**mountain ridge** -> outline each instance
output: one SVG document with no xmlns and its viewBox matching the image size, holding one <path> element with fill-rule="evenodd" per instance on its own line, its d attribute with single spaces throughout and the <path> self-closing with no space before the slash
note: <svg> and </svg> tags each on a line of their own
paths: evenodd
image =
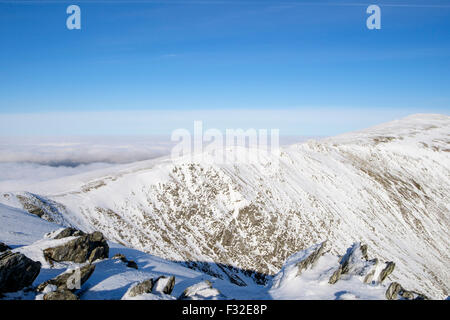
<svg viewBox="0 0 450 320">
<path fill-rule="evenodd" d="M 398 261 L 397 279 L 407 287 L 440 298 L 448 296 L 450 276 L 446 267 L 450 261 L 448 254 L 449 207 L 447 196 L 450 192 L 449 180 L 450 174 L 449 147 L 450 117 L 416 115 L 353 133 L 293 145 L 282 149 L 279 155 L 271 154 L 254 164 L 206 164 L 199 160 L 171 162 L 168 157 L 119 167 L 117 174 L 110 169 L 104 177 L 95 177 L 96 173 L 89 173 L 80 177 L 71 177 L 33 187 L 32 193 L 6 193 L 0 196 L 1 203 L 30 210 L 40 209 L 52 219 L 60 219 L 66 225 L 71 225 L 86 231 L 100 230 L 110 240 L 171 260 L 194 262 L 190 267 L 246 284 L 257 273 L 275 274 L 291 254 L 327 239 L 335 244 L 334 253 L 338 254 L 347 248 L 348 244 L 357 241 L 368 243 L 371 253 L 384 259 Z M 221 264 L 256 272 L 252 274 L 240 274 L 232 269 L 220 268 Z M 196 260 L 207 263 L 195 264 Z"/>
</svg>

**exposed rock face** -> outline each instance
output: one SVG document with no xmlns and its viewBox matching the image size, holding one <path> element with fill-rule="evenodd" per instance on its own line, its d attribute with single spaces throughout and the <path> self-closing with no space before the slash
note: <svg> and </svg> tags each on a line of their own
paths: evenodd
<svg viewBox="0 0 450 320">
<path fill-rule="evenodd" d="M 298 271 L 297 275 L 301 275 L 301 274 L 305 269 L 313 267 L 319 258 L 325 253 L 325 249 L 326 241 L 324 241 L 317 247 L 304 259 L 296 264 L 297 268 L 298 266 Z"/>
<path fill-rule="evenodd" d="M 53 291 L 45 294 L 43 298 L 45 300 L 78 300 L 78 297 L 70 291 L 68 290 L 56 290 L 58 291 Z"/>
<path fill-rule="evenodd" d="M 389 300 L 401 300 L 399 299 L 406 300 L 428 300 L 428 297 L 420 293 L 413 291 L 409 291 L 403 288 L 400 284 L 396 282 L 392 282 L 386 291 L 386 298 Z"/>
<path fill-rule="evenodd" d="M 63 245 L 46 249 L 44 251 L 44 257 L 50 262 L 72 261 L 78 263 L 83 263 L 87 261 L 92 262 L 98 259 L 108 258 L 109 252 L 109 247 L 106 240 L 101 232 L 95 232 L 91 234 L 83 235 Z"/>
<path fill-rule="evenodd" d="M 173 276 L 168 277 L 168 278 L 165 276 L 161 276 L 155 280 L 155 283 L 152 291 L 154 292 L 167 294 L 170 295 L 172 291 L 175 284 L 175 277 Z"/>
<path fill-rule="evenodd" d="M 0 253 L 11 249 L 11 248 L 2 242 L 0 242 Z"/>
<path fill-rule="evenodd" d="M 128 292 L 128 296 L 133 297 L 134 297 L 147 293 L 151 293 L 154 285 L 154 283 L 153 279 L 148 279 L 144 281 L 143 281 L 131 288 Z"/>
<path fill-rule="evenodd" d="M 220 291 L 212 287 L 212 283 L 206 279 L 205 281 L 198 283 L 187 288 L 183 292 L 178 299 L 181 300 L 213 300 L 226 299 L 226 297 L 220 293 Z"/>
<path fill-rule="evenodd" d="M 15 292 L 31 285 L 40 272 L 41 266 L 41 262 L 36 262 L 21 254 L 8 251 L 0 255 L 0 292 Z"/>
<path fill-rule="evenodd" d="M 51 200 L 41 196 L 27 192 L 22 192 L 24 193 L 17 194 L 16 198 L 21 204 L 24 210 L 30 213 L 50 222 L 54 222 L 61 225 L 67 225 L 66 221 L 61 213 L 65 211 L 64 206 Z"/>
<path fill-rule="evenodd" d="M 387 264 L 385 268 L 381 271 L 379 276 L 378 278 L 378 282 L 381 283 L 394 271 L 395 267 L 395 263 L 393 262 L 387 262 Z"/>
<path fill-rule="evenodd" d="M 339 137 L 316 140 L 284 148 L 280 154 L 269 156 L 256 166 L 237 163 L 209 163 L 201 154 L 192 160 L 176 162 L 160 160 L 136 164 L 133 170 L 118 168 L 117 172 L 94 175 L 83 184 L 68 192 L 62 183 L 49 195 L 42 190 L 41 199 L 54 201 L 68 209 L 59 212 L 79 227 L 103 230 L 106 237 L 120 241 L 125 245 L 173 261 L 212 261 L 225 265 L 234 265 L 241 270 L 254 270 L 262 274 L 274 275 L 289 256 L 326 238 L 333 244 L 333 253 L 344 252 L 349 242 L 358 239 L 368 244 L 375 255 L 394 257 L 403 263 L 396 266 L 396 274 L 403 284 L 412 288 L 415 283 L 431 296 L 446 297 L 450 294 L 450 275 L 448 271 L 448 232 L 450 225 L 448 204 L 449 184 L 449 116 L 419 116 Z M 227 279 L 225 275 L 235 271 L 211 266 L 209 274 Z M 391 245 L 403 241 L 406 233 L 411 239 L 403 246 Z M 192 267 L 203 271 L 204 264 L 196 263 Z M 240 150 L 229 150 L 236 156 L 242 155 Z M 413 274 L 419 269 L 425 271 L 419 275 Z"/>
<path fill-rule="evenodd" d="M 82 285 L 86 282 L 95 270 L 95 265 L 89 264 L 77 269 L 68 271 L 58 276 L 53 279 L 46 281 L 38 286 L 36 290 L 42 292 L 49 285 L 53 285 L 59 290 L 75 290 L 80 289 Z"/>
<path fill-rule="evenodd" d="M 85 233 L 81 231 L 74 228 L 66 228 L 53 237 L 53 239 L 60 239 L 72 236 L 81 236 L 85 235 Z"/>
<path fill-rule="evenodd" d="M 340 279 L 342 275 L 347 274 L 355 275 L 364 277 L 364 282 L 367 283 L 374 281 L 380 283 L 384 281 L 388 275 L 392 273 L 395 267 L 395 263 L 391 262 L 387 262 L 384 267 L 375 280 L 374 279 L 380 266 L 380 262 L 377 258 L 370 260 L 367 253 L 367 245 L 363 245 L 360 243 L 355 243 L 352 247 L 348 249 L 345 255 L 341 258 L 339 267 L 332 275 L 329 280 L 329 284 L 334 284 Z"/>
</svg>

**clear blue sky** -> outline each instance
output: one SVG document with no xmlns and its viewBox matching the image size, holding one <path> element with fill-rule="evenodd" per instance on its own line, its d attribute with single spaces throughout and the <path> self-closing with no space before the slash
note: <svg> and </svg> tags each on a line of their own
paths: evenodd
<svg viewBox="0 0 450 320">
<path fill-rule="evenodd" d="M 171 123 L 181 109 L 185 114 L 197 109 L 195 117 L 201 116 L 201 110 L 208 110 L 207 122 L 216 126 L 224 118 L 208 118 L 212 110 L 230 110 L 229 126 L 239 115 L 239 109 L 250 109 L 249 124 L 262 125 L 254 122 L 260 109 L 277 114 L 277 110 L 283 110 L 284 114 L 316 111 L 314 126 L 326 123 L 320 130 L 308 129 L 290 118 L 283 134 L 336 134 L 411 113 L 450 113 L 450 1 L 341 1 L 337 0 L 323 1 L 135 1 L 0 1 L 0 134 L 103 134 L 115 133 L 108 125 L 83 127 L 84 121 L 72 122 L 68 115 L 98 116 L 101 123 L 106 115 L 123 118 L 126 112 L 167 112 L 152 128 L 135 130 L 131 120 L 119 130 L 121 134 L 162 133 L 176 128 Z M 371 3 L 380 5 L 382 12 L 382 29 L 374 31 L 366 28 L 366 8 Z M 66 29 L 66 7 L 76 3 L 82 8 L 82 30 Z M 30 120 L 35 116 L 48 122 L 43 132 Z M 355 113 L 361 113 L 353 122 L 343 119 Z M 283 126 L 283 119 L 279 120 L 273 126 Z"/>
</svg>

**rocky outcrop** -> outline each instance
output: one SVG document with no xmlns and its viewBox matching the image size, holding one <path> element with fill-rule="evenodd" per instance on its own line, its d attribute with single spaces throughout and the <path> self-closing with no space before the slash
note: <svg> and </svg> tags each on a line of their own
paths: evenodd
<svg viewBox="0 0 450 320">
<path fill-rule="evenodd" d="M 44 300 L 79 300 L 77 296 L 75 294 L 68 290 L 56 290 L 58 291 L 53 291 L 45 294 L 43 297 Z"/>
<path fill-rule="evenodd" d="M 222 300 L 226 298 L 219 290 L 213 287 L 211 282 L 207 280 L 198 283 L 187 288 L 184 291 L 178 298 L 180 300 Z"/>
<path fill-rule="evenodd" d="M 81 231 L 74 228 L 65 228 L 54 236 L 53 239 L 60 239 L 69 237 L 74 236 L 81 236 L 85 235 L 85 233 Z"/>
<path fill-rule="evenodd" d="M 55 262 L 70 261 L 78 263 L 92 262 L 98 259 L 103 259 L 108 258 L 109 252 L 109 247 L 106 240 L 101 232 L 94 232 L 94 233 L 83 235 L 62 245 L 44 250 L 44 258 L 51 263 Z"/>
<path fill-rule="evenodd" d="M 151 293 L 154 285 L 154 283 L 153 279 L 148 279 L 146 280 L 141 282 L 134 286 L 130 289 L 128 290 L 127 295 L 130 297 L 134 297 L 147 293 Z"/>
<path fill-rule="evenodd" d="M 11 250 L 11 248 L 4 243 L 2 242 L 0 242 L 0 253 L 8 250 Z"/>
<path fill-rule="evenodd" d="M 387 261 L 386 266 L 380 273 L 378 278 L 378 282 L 381 283 L 394 271 L 395 267 L 395 263 L 393 262 L 388 262 Z"/>
<path fill-rule="evenodd" d="M 392 282 L 386 291 L 385 295 L 388 300 L 429 300 L 429 298 L 422 294 L 414 291 L 410 291 L 403 288 L 400 284 L 396 282 Z"/>
<path fill-rule="evenodd" d="M 118 253 L 113 256 L 113 259 L 119 259 L 127 265 L 127 267 L 134 268 L 134 269 L 138 269 L 138 266 L 136 262 L 132 260 L 128 260 L 123 254 L 119 253 Z"/>
<path fill-rule="evenodd" d="M 70 270 L 50 280 L 46 281 L 38 286 L 36 290 L 40 292 L 43 292 L 47 286 L 54 286 L 58 290 L 67 290 L 74 291 L 81 288 L 81 287 L 89 278 L 95 270 L 95 265 L 88 264 L 80 268 L 74 270 Z"/>
<path fill-rule="evenodd" d="M 301 275 L 302 271 L 306 269 L 313 267 L 319 258 L 325 253 L 325 249 L 326 241 L 324 241 L 318 246 L 314 248 L 314 249 L 309 255 L 295 265 L 299 268 L 298 269 L 297 275 Z"/>
<path fill-rule="evenodd" d="M 41 266 L 41 262 L 36 262 L 23 255 L 24 254 L 8 251 L 0 255 L 0 292 L 15 292 L 31 285 L 40 272 Z"/>
<path fill-rule="evenodd" d="M 386 278 L 386 277 L 392 273 L 395 267 L 395 263 L 391 262 L 386 262 L 384 268 L 380 265 L 380 261 L 377 258 L 370 260 L 367 253 L 367 246 L 360 243 L 355 243 L 347 251 L 345 255 L 343 255 L 339 263 L 339 267 L 332 275 L 329 280 L 329 284 L 335 284 L 341 277 L 341 276 L 346 274 L 364 277 L 363 279 L 364 283 L 371 283 L 369 282 L 382 283 Z M 379 274 L 377 272 L 381 266 L 383 268 Z"/>
<path fill-rule="evenodd" d="M 170 295 L 172 292 L 173 288 L 175 284 L 175 277 L 173 276 L 168 277 L 164 276 L 159 276 L 155 281 L 154 287 L 153 287 L 152 291 L 156 293 L 161 293 Z"/>
<path fill-rule="evenodd" d="M 137 284 L 130 288 L 124 296 L 124 298 L 131 298 L 139 296 L 148 293 L 157 294 L 162 295 L 160 294 L 171 295 L 172 291 L 175 284 L 175 277 L 173 276 L 168 277 L 164 276 L 160 276 L 155 280 L 150 278 Z"/>
</svg>

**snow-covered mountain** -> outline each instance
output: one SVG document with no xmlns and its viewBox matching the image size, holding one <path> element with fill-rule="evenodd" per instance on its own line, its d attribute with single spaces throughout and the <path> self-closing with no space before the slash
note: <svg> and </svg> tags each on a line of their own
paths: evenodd
<svg viewBox="0 0 450 320">
<path fill-rule="evenodd" d="M 313 140 L 283 148 L 279 154 L 270 154 L 258 163 L 211 164 L 202 156 L 192 160 L 163 158 L 110 168 L 30 186 L 29 190 L 1 194 L 0 201 L 4 204 L 22 209 L 62 225 L 70 225 L 88 232 L 99 230 L 110 240 L 169 260 L 181 262 L 190 267 L 241 285 L 263 284 L 279 271 L 288 257 L 326 239 L 332 244 L 331 254 L 342 254 L 353 243 L 359 241 L 368 244 L 370 256 L 376 256 L 386 261 L 396 261 L 396 271 L 391 277 L 406 287 L 438 299 L 449 296 L 449 260 L 450 128 L 450 117 L 442 115 L 416 115 L 361 131 L 321 140 Z M 254 150 L 234 148 L 227 150 L 241 156 Z"/>
<path fill-rule="evenodd" d="M 428 299 L 420 293 L 408 290 L 388 278 L 395 270 L 395 263 L 368 258 L 366 246 L 356 242 L 340 257 L 331 254 L 328 249 L 330 244 L 326 242 L 314 245 L 291 256 L 276 275 L 267 277 L 267 285 L 258 285 L 252 282 L 245 286 L 240 286 L 198 271 L 192 270 L 177 263 L 111 242 L 96 242 L 102 235 L 97 232 L 89 235 L 72 228 L 62 228 L 56 224 L 48 222 L 22 210 L 13 208 L 0 204 L 0 217 L 4 223 L 0 229 L 0 238 L 9 244 L 0 243 L 0 300 L 120 300 L 218 300 L 243 299 L 247 300 L 274 299 L 335 299 L 339 300 L 356 299 Z M 91 253 L 103 246 L 108 247 L 107 254 L 92 259 L 90 254 L 88 260 L 77 260 L 92 249 Z M 57 261 L 49 258 L 48 251 L 61 253 Z"/>
</svg>

